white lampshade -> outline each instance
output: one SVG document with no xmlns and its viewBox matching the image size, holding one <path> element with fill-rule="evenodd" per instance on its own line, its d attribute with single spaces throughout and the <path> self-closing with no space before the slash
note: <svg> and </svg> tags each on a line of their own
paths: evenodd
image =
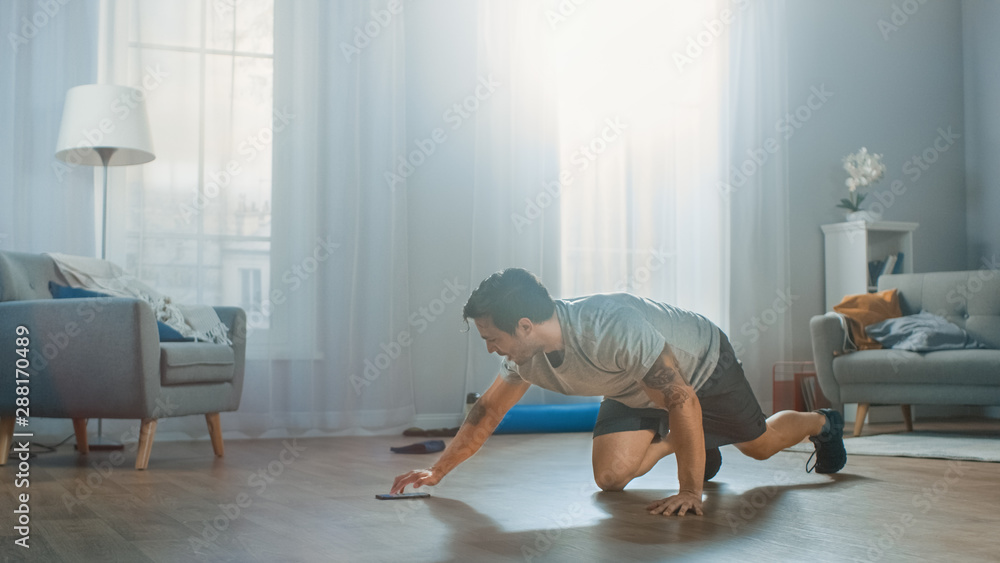
<svg viewBox="0 0 1000 563">
<path fill-rule="evenodd" d="M 101 154 L 95 149 L 114 149 L 108 164 L 112 166 L 140 164 L 155 160 L 143 93 L 137 89 L 123 86 L 90 84 L 73 87 L 67 91 L 55 157 L 67 162 L 97 166 L 102 166 Z"/>
</svg>

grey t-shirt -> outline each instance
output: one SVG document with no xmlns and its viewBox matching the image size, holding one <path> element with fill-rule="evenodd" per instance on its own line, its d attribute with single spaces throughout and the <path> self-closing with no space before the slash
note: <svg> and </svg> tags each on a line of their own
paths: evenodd
<svg viewBox="0 0 1000 563">
<path fill-rule="evenodd" d="M 624 293 L 594 295 L 568 300 L 555 300 L 557 318 L 560 324 L 564 346 L 564 359 L 554 368 L 546 353 L 538 353 L 522 365 L 502 359 L 501 374 L 510 381 L 522 380 L 565 395 L 604 396 L 636 408 L 656 408 L 639 384 L 668 343 L 677 360 L 683 377 L 697 391 L 712 374 L 719 359 L 720 331 L 711 321 L 700 315 L 680 308 Z"/>
</svg>

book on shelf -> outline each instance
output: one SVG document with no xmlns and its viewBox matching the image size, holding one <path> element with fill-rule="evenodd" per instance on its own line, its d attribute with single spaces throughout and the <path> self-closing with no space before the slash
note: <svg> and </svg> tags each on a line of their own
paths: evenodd
<svg viewBox="0 0 1000 563">
<path fill-rule="evenodd" d="M 868 262 L 868 290 L 871 292 L 877 291 L 878 280 L 881 275 L 890 274 L 898 274 L 903 272 L 902 263 L 904 254 L 900 252 L 889 254 L 886 258 L 878 260 L 873 260 Z"/>
<path fill-rule="evenodd" d="M 877 284 L 877 280 L 882 268 L 882 260 L 873 260 L 868 262 L 868 286 L 870 291 L 873 291 Z"/>
<path fill-rule="evenodd" d="M 895 254 L 891 254 L 886 257 L 883 266 L 879 276 L 884 275 L 892 273 L 895 266 L 897 256 Z"/>
</svg>

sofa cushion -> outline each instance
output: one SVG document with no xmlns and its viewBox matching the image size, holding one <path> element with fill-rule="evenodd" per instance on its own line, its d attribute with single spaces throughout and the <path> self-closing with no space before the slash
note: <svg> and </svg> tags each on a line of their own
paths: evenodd
<svg viewBox="0 0 1000 563">
<path fill-rule="evenodd" d="M 198 342 L 186 343 L 174 343 L 169 342 L 160 344 L 161 356 L 160 368 L 161 384 L 165 386 L 186 384 L 227 382 L 233 380 L 235 360 L 232 348 L 226 345 Z"/>
<path fill-rule="evenodd" d="M 856 352 L 837 357 L 833 361 L 833 373 L 840 385 L 882 383 L 1000 386 L 1000 350 L 975 350 L 952 350 L 920 353 L 898 350 L 869 350 Z"/>
<path fill-rule="evenodd" d="M 0 302 L 45 299 L 51 299 L 48 286 L 48 281 L 56 281 L 60 283 L 66 283 L 62 276 L 56 269 L 54 261 L 48 255 L 13 252 L 0 252 Z"/>
</svg>

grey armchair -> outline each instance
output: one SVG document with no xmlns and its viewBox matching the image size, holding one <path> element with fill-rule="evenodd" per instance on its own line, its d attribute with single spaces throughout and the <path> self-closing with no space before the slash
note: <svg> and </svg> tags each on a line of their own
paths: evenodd
<svg viewBox="0 0 1000 563">
<path fill-rule="evenodd" d="M 15 368 L 22 348 L 15 345 L 18 327 L 28 331 L 30 417 L 72 418 L 79 452 L 88 453 L 86 428 L 87 418 L 140 419 L 135 469 L 147 468 L 158 418 L 204 414 L 216 456 L 225 454 L 218 414 L 239 408 L 244 376 L 246 321 L 244 310 L 233 307 L 215 307 L 220 318 L 228 327 L 233 346 L 200 342 L 160 342 L 156 321 L 149 305 L 142 300 L 118 298 L 52 299 L 48 287 L 50 281 L 67 286 L 52 259 L 46 255 L 0 252 L 0 374 L 0 466 L 7 461 L 17 415 Z"/>
</svg>

